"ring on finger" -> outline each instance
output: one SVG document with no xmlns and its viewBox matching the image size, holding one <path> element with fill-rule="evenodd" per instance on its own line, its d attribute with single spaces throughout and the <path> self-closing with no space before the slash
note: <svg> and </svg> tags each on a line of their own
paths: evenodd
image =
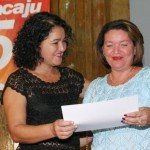
<svg viewBox="0 0 150 150">
<path fill-rule="evenodd" d="M 141 127 L 142 122 L 140 118 L 138 121 L 138 126 Z"/>
</svg>

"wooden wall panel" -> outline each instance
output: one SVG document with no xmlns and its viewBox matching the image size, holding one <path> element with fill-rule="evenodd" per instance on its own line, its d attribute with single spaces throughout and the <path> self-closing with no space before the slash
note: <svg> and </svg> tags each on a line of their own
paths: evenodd
<svg viewBox="0 0 150 150">
<path fill-rule="evenodd" d="M 50 11 L 56 14 L 57 15 L 59 15 L 59 0 L 50 0 Z"/>
<path fill-rule="evenodd" d="M 92 47 L 93 41 L 93 37 L 92 35 L 93 31 L 92 26 L 93 26 L 92 22 L 91 18 L 92 20 L 92 1 L 86 0 L 85 1 L 84 11 L 85 17 L 84 16 L 85 28 L 84 41 L 83 45 L 84 43 L 83 51 L 84 49 L 83 58 L 84 62 L 83 66 L 84 65 L 84 69 L 85 69 L 84 73 L 86 76 L 87 77 L 90 79 L 92 79 L 93 75 L 92 76 L 93 67 L 92 69 L 93 56 L 92 58 L 93 54 L 91 56 L 91 53 L 93 53 L 93 45 Z M 90 62 L 90 65 L 85 65 L 85 64 L 89 64 Z"/>
<path fill-rule="evenodd" d="M 105 1 L 105 5 L 107 9 L 105 9 L 106 13 L 105 12 L 106 16 L 105 16 L 106 18 L 106 22 L 109 22 L 110 20 L 121 19 L 125 19 L 129 20 L 130 19 L 129 4 L 129 0 L 105 0 L 104 3 Z"/>
<path fill-rule="evenodd" d="M 95 45 L 99 32 L 100 31 L 102 26 L 104 25 L 105 21 L 105 5 L 104 0 L 93 0 L 92 13 L 92 26 L 93 24 L 92 29 L 93 29 L 92 34 L 93 40 L 92 45 L 93 53 L 92 58 L 93 56 L 92 66 L 93 70 L 92 73 L 92 77 L 95 78 L 98 76 L 102 76 L 106 74 L 107 73 L 107 69 L 101 64 L 97 56 L 96 47 Z"/>
<path fill-rule="evenodd" d="M 85 64 L 84 66 L 85 62 L 85 55 L 84 55 L 86 52 L 86 50 L 84 46 L 85 40 L 84 38 L 85 34 L 85 17 L 84 13 L 85 13 L 84 9 L 85 3 L 84 5 L 84 0 L 80 1 L 82 0 L 76 0 L 76 5 L 75 12 L 76 10 L 75 14 L 76 12 L 75 21 L 75 33 L 76 41 L 75 50 L 77 51 L 76 54 L 76 58 L 73 59 L 76 61 L 72 62 L 75 64 L 75 68 L 78 70 L 82 71 L 83 74 L 85 74 L 85 68 L 84 70 Z"/>
<path fill-rule="evenodd" d="M 129 4 L 128 0 L 120 0 L 122 1 L 118 0 L 111 0 L 111 12 L 113 11 L 114 12 L 109 14 L 111 15 L 110 19 L 112 20 L 119 19 L 129 19 L 130 18 L 129 15 Z"/>
</svg>

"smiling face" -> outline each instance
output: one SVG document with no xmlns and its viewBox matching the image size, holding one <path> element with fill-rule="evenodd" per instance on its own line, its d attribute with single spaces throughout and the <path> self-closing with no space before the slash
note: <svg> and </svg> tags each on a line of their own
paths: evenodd
<svg viewBox="0 0 150 150">
<path fill-rule="evenodd" d="M 124 70 L 130 68 L 133 62 L 133 59 L 136 52 L 136 50 L 132 41 L 129 37 L 127 32 L 119 29 L 117 30 L 114 29 L 109 31 L 105 34 L 104 38 L 103 53 L 108 63 L 111 67 L 112 69 L 117 70 Z"/>
<path fill-rule="evenodd" d="M 47 38 L 42 42 L 40 48 L 41 46 L 41 55 L 44 60 L 42 63 L 49 66 L 57 66 L 61 64 L 62 63 L 62 59 L 63 53 L 64 53 L 66 49 L 66 45 L 65 34 L 64 29 L 61 27 L 55 26 L 57 27 L 54 27 Z"/>
</svg>

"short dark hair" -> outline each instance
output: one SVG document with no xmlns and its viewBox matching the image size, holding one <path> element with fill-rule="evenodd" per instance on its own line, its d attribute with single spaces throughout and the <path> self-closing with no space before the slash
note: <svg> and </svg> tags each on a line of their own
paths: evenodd
<svg viewBox="0 0 150 150">
<path fill-rule="evenodd" d="M 38 63 L 43 61 L 43 59 L 41 56 L 41 51 L 40 46 L 41 42 L 45 40 L 48 36 L 50 32 L 51 32 L 53 27 L 58 26 L 62 27 L 64 29 L 67 46 L 68 48 L 68 45 L 73 36 L 71 26 L 66 23 L 65 20 L 62 19 L 58 16 L 54 14 L 47 12 L 41 12 L 34 14 L 27 19 L 22 27 L 18 33 L 14 43 L 13 51 L 14 57 L 13 55 L 14 61 L 17 67 L 23 67 L 29 69 L 35 69 Z"/>
<path fill-rule="evenodd" d="M 133 61 L 133 66 L 143 66 L 143 61 L 142 63 L 144 52 L 144 45 L 143 47 L 144 42 L 143 37 L 140 31 L 137 26 L 133 23 L 129 21 L 119 19 L 121 20 L 115 20 L 105 24 L 102 28 L 98 36 L 96 43 L 96 48 L 100 57 L 101 62 L 107 67 L 105 68 L 110 68 L 110 66 L 106 60 L 103 54 L 103 48 L 105 35 L 108 31 L 113 30 L 122 30 L 127 32 L 129 36 L 129 37 L 132 41 L 136 49 L 136 54 Z"/>
</svg>

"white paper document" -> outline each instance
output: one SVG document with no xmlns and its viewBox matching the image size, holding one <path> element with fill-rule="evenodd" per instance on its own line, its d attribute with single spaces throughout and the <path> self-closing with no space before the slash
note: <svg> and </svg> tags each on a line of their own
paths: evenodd
<svg viewBox="0 0 150 150">
<path fill-rule="evenodd" d="M 78 127 L 76 131 L 76 132 L 80 131 L 84 131 L 100 129 L 112 128 L 115 127 L 123 126 L 126 124 L 121 123 L 122 118 L 124 115 L 125 114 L 131 112 L 138 111 L 138 97 L 136 94 L 135 96 L 131 96 L 118 99 L 111 100 L 98 102 L 84 104 L 68 105 L 62 106 L 62 111 L 64 120 L 69 121 L 74 121 L 75 125 L 76 123 Z"/>
</svg>

